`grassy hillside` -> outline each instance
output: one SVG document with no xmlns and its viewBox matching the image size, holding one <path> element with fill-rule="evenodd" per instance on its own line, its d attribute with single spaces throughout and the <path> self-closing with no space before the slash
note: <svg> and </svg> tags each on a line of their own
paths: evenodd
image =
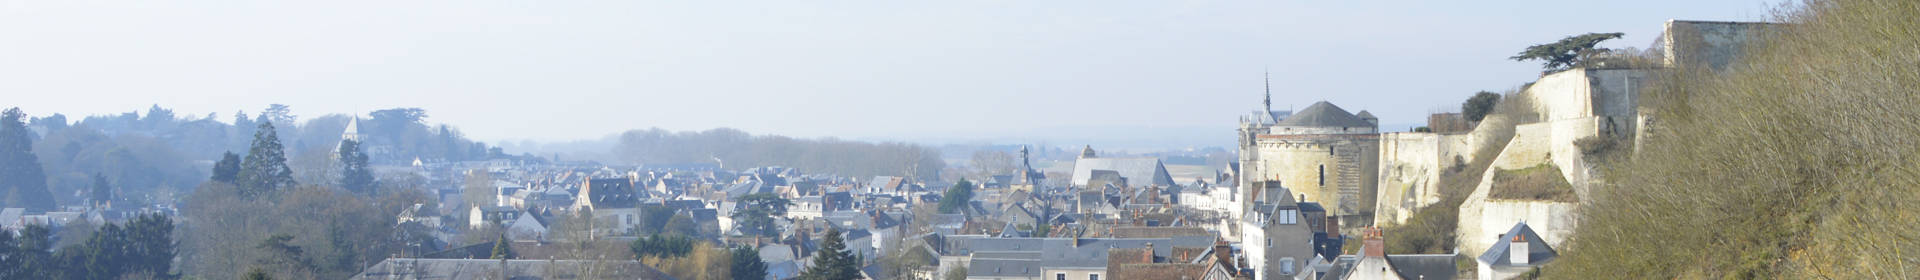
<svg viewBox="0 0 1920 280">
<path fill-rule="evenodd" d="M 1580 224 L 1563 258 L 1547 266 L 1545 277 L 1580 279 L 1747 278 L 1920 279 L 1920 19 L 1920 3 L 1909 0 L 1859 0 L 1855 1 L 1812 1 L 1779 17 L 1786 24 L 1761 47 L 1749 49 L 1745 62 L 1719 74 L 1683 68 L 1656 82 L 1646 95 L 1658 117 L 1654 131 L 1629 163 L 1608 171 L 1613 184 L 1593 189 L 1594 202 L 1582 209 Z"/>
</svg>

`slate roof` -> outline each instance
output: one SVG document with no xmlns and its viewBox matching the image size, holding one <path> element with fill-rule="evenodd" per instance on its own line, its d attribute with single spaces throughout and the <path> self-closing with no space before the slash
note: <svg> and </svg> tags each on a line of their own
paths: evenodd
<svg viewBox="0 0 1920 280">
<path fill-rule="evenodd" d="M 866 185 L 871 188 L 883 191 L 892 191 L 900 187 L 903 182 L 903 178 L 892 176 L 876 176 Z"/>
<path fill-rule="evenodd" d="M 1369 127 L 1374 125 L 1357 116 L 1326 101 L 1319 101 L 1278 122 L 1276 126 L 1315 127 Z"/>
<path fill-rule="evenodd" d="M 582 189 L 583 195 L 594 208 L 599 209 L 632 208 L 637 207 L 639 198 L 635 192 L 630 181 L 623 178 L 616 179 L 593 179 L 588 181 L 586 187 Z"/>
<path fill-rule="evenodd" d="M 1085 186 L 1092 179 L 1094 170 L 1111 170 L 1126 178 L 1130 185 L 1160 185 L 1167 186 L 1174 185 L 1172 178 L 1162 163 L 1158 158 L 1146 157 L 1138 158 L 1082 158 L 1075 161 L 1071 184 Z"/>
<path fill-rule="evenodd" d="M 1214 265 L 1213 263 L 1154 263 L 1152 264 L 1125 264 L 1114 267 L 1109 267 L 1110 274 L 1108 279 L 1117 280 L 1133 280 L 1140 279 L 1144 280 L 1159 279 L 1203 279 Z"/>
<path fill-rule="evenodd" d="M 1456 254 L 1422 254 L 1420 255 L 1387 255 L 1386 259 L 1391 265 L 1395 273 L 1406 279 L 1451 280 L 1458 274 L 1458 267 L 1455 262 Z"/>
<path fill-rule="evenodd" d="M 1216 238 L 1210 237 L 1138 238 L 1101 238 L 1097 239 L 1051 238 L 986 238 L 982 236 L 948 236 L 949 254 L 965 254 L 971 252 L 1023 252 L 1038 253 L 1042 264 L 1047 267 L 1073 267 L 1092 268 L 1103 267 L 1107 265 L 1108 250 L 1116 248 L 1143 248 L 1152 243 L 1156 256 L 1169 256 L 1175 251 L 1174 247 L 1203 247 L 1212 246 Z"/>
<path fill-rule="evenodd" d="M 1487 263 L 1493 266 L 1513 266 L 1509 252 L 1514 235 L 1521 235 L 1528 241 L 1529 265 L 1536 265 L 1543 264 L 1556 258 L 1558 253 L 1552 248 L 1536 233 L 1526 224 L 1526 223 L 1522 222 L 1517 224 L 1481 255 L 1477 258 L 1480 262 Z"/>
<path fill-rule="evenodd" d="M 1205 236 L 1210 237 L 1216 235 L 1200 227 L 1150 227 L 1124 226 L 1111 228 L 1113 237 L 1118 238 L 1167 238 L 1185 236 Z"/>
<path fill-rule="evenodd" d="M 390 258 L 379 263 L 357 275 L 351 279 L 391 279 L 395 278 L 446 279 L 493 278 L 505 271 L 508 279 L 574 279 L 591 278 L 587 275 L 578 275 L 585 267 L 590 266 L 609 275 L 618 275 L 624 278 L 647 279 L 675 279 L 663 272 L 636 261 L 533 260 L 451 259 Z"/>
</svg>

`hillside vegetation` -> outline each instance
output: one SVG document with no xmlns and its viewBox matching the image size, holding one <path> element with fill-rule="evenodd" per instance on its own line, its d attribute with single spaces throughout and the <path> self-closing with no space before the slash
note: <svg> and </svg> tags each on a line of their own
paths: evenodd
<svg viewBox="0 0 1920 280">
<path fill-rule="evenodd" d="M 1854 279 L 1920 279 L 1920 143 L 1920 51 L 1920 2 L 1902 0 L 1815 1 L 1779 15 L 1779 31 L 1748 51 L 1744 62 L 1719 73 L 1698 69 L 1676 69 L 1652 85 L 1646 96 L 1658 119 L 1630 162 L 1607 171 L 1613 184 L 1594 188 L 1591 205 L 1582 207 L 1578 227 L 1562 259 L 1548 265 L 1545 277 L 1578 279 L 1765 278 Z"/>
</svg>

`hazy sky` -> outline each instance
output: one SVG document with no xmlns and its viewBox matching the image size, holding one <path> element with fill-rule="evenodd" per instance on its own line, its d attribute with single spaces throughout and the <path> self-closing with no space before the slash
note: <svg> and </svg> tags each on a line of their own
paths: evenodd
<svg viewBox="0 0 1920 280">
<path fill-rule="evenodd" d="M 241 108 L 252 114 L 271 103 L 287 103 L 301 116 L 370 111 L 390 107 L 423 107 L 433 122 L 452 123 L 480 141 L 591 139 L 633 128 L 658 127 L 687 131 L 729 126 L 755 133 L 866 139 L 1013 139 L 1092 127 L 1143 135 L 1080 135 L 1090 137 L 1196 138 L 1230 145 L 1231 136 L 1155 132 L 1230 130 L 1239 116 L 1259 106 L 1262 68 L 1271 69 L 1277 109 L 1327 100 L 1353 111 L 1368 110 L 1381 117 L 1386 130 L 1404 130 L 1435 110 L 1456 110 L 1460 101 L 1477 90 L 1506 90 L 1537 77 L 1538 63 L 1505 60 L 1526 46 L 1585 32 L 1627 32 L 1627 36 L 1606 46 L 1646 48 L 1667 19 L 1754 21 L 1765 19 L 1774 5 L 1755 0 L 1667 1 L 572 1 L 0 1 L 0 105 L 22 107 L 31 114 L 89 115 L 142 110 L 157 102 L 181 114 L 218 112 L 224 121 Z"/>
</svg>

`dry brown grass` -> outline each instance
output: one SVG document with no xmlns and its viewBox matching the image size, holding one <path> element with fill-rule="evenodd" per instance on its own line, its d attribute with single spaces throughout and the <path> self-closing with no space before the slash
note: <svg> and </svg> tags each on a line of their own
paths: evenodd
<svg viewBox="0 0 1920 280">
<path fill-rule="evenodd" d="M 1749 49 L 1745 60 L 1720 73 L 1696 68 L 1676 69 L 1652 85 L 1644 96 L 1659 113 L 1659 122 L 1630 163 L 1606 172 L 1614 183 L 1592 189 L 1593 201 L 1582 208 L 1577 228 L 1561 259 L 1548 266 L 1546 277 L 1571 279 L 1776 278 L 1844 279 L 1920 279 L 1920 143 L 1920 44 L 1920 2 L 1905 0 L 1813 0 L 1779 17 L 1785 24 L 1763 44 Z"/>
<path fill-rule="evenodd" d="M 1572 185 L 1563 177 L 1561 169 L 1551 164 L 1543 164 L 1515 170 L 1495 170 L 1494 180 L 1488 196 L 1493 199 L 1531 200 L 1563 202 L 1577 202 L 1578 198 L 1573 189 Z"/>
</svg>

